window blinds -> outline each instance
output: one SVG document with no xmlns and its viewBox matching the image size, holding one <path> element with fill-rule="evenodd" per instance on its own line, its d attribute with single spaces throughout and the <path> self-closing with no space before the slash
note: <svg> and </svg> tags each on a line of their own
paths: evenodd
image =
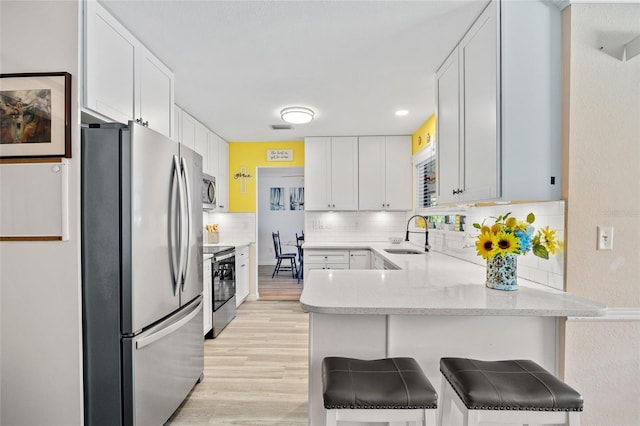
<svg viewBox="0 0 640 426">
<path fill-rule="evenodd" d="M 416 165 L 416 171 L 415 175 L 416 179 L 415 186 L 417 192 L 416 195 L 416 207 L 419 209 L 437 206 L 436 193 L 436 159 L 433 154 L 426 159 Z"/>
</svg>

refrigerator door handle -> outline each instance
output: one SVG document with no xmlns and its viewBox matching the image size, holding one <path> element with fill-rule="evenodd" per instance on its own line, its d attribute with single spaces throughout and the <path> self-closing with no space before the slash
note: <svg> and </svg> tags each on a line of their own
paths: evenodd
<svg viewBox="0 0 640 426">
<path fill-rule="evenodd" d="M 178 248 L 179 246 L 178 267 L 178 277 L 176 283 L 176 294 L 181 285 L 180 281 L 183 281 L 184 272 L 184 255 L 185 257 L 184 248 L 184 224 L 183 224 L 185 215 L 184 196 L 184 188 L 183 179 L 178 157 L 174 155 L 174 166 L 179 175 L 178 178 L 178 192 L 179 210 L 178 221 L 179 233 L 178 231 L 179 241 Z"/>
<path fill-rule="evenodd" d="M 141 349 L 151 344 L 176 331 L 181 328 L 188 323 L 201 311 L 203 302 L 201 299 L 193 309 L 194 310 L 187 315 L 169 326 L 136 341 L 136 349 Z"/>
<path fill-rule="evenodd" d="M 187 163 L 184 157 L 181 157 L 181 170 L 186 192 L 186 211 L 187 227 L 186 231 L 185 260 L 181 277 L 182 279 L 181 289 L 184 291 L 184 289 L 191 251 L 191 235 L 192 231 L 191 204 L 191 191 L 189 183 L 190 182 Z"/>
<path fill-rule="evenodd" d="M 174 218 L 174 203 L 171 201 L 169 208 L 169 216 L 168 225 L 170 252 L 170 256 L 173 290 L 174 296 L 177 296 L 179 287 L 179 282 L 181 274 L 181 255 L 180 228 L 179 219 L 180 213 Z M 180 205 L 180 197 L 181 193 L 180 188 L 180 173 L 179 162 L 177 156 L 173 154 L 171 191 L 173 194 L 173 182 L 177 181 L 178 190 L 177 201 Z M 175 242 L 176 234 L 174 230 L 177 226 L 178 229 L 177 244 Z M 174 261 L 177 257 L 177 263 L 174 269 Z"/>
</svg>

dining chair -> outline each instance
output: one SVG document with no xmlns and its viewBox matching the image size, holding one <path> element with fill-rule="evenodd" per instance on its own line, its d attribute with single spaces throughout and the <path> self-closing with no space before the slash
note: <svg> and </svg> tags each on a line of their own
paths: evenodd
<svg viewBox="0 0 640 426">
<path fill-rule="evenodd" d="M 293 279 L 295 278 L 298 272 L 296 261 L 297 253 L 282 253 L 281 243 L 280 238 L 279 231 L 275 232 L 272 232 L 272 236 L 274 245 L 275 256 L 277 261 L 274 270 L 272 274 L 272 279 L 278 274 L 280 270 L 291 270 Z M 282 266 L 282 260 L 290 260 L 290 266 Z"/>
<path fill-rule="evenodd" d="M 303 263 L 304 265 L 303 256 L 303 250 L 302 245 L 304 242 L 304 235 L 303 233 L 300 237 L 296 232 L 296 245 L 298 253 L 298 263 L 299 265 L 297 273 L 298 284 L 303 278 Z"/>
</svg>

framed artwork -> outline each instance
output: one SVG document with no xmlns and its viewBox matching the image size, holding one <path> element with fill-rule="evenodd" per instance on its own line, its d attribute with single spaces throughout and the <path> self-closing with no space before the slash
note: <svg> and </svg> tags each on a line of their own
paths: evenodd
<svg viewBox="0 0 640 426">
<path fill-rule="evenodd" d="M 289 198 L 290 210 L 304 210 L 304 187 L 289 187 Z"/>
<path fill-rule="evenodd" d="M 64 72 L 51 73 L 0 74 L 0 158 L 31 157 L 71 157 L 71 74 Z"/>
<path fill-rule="evenodd" d="M 284 188 L 280 187 L 271 187 L 270 190 L 270 210 L 275 211 L 280 211 L 285 210 Z"/>
</svg>

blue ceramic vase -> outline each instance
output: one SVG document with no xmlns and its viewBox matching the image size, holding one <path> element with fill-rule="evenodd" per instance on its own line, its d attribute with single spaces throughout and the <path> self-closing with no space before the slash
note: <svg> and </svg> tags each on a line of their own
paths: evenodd
<svg viewBox="0 0 640 426">
<path fill-rule="evenodd" d="M 486 276 L 486 286 L 493 289 L 511 291 L 518 289 L 517 278 L 517 255 L 513 254 L 508 254 L 504 256 L 497 255 L 487 261 Z"/>
</svg>

